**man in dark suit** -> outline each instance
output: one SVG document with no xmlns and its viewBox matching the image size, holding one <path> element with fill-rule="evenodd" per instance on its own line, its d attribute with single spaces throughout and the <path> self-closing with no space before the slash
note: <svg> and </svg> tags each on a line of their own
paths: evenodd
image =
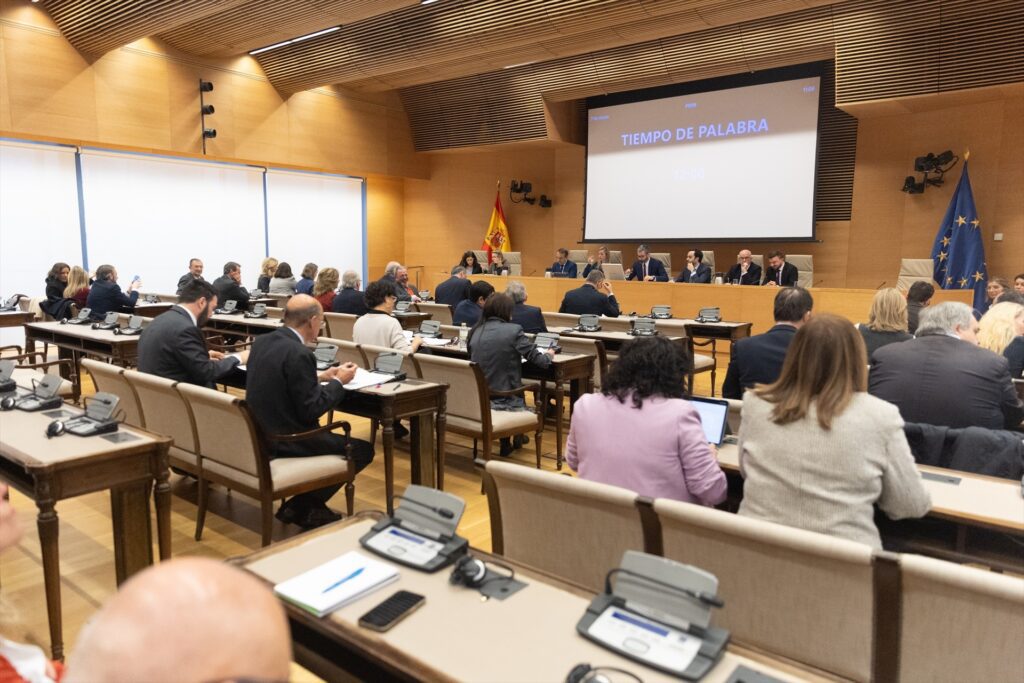
<svg viewBox="0 0 1024 683">
<path fill-rule="evenodd" d="M 703 252 L 700 250 L 690 250 L 686 256 L 687 265 L 673 281 L 680 283 L 702 283 L 706 284 L 711 282 L 712 274 L 711 267 L 703 263 Z"/>
<path fill-rule="evenodd" d="M 993 429 L 1016 428 L 1024 418 L 1024 408 L 1014 389 L 1006 358 L 978 346 L 977 331 L 979 326 L 968 305 L 958 302 L 944 302 L 922 311 L 916 338 L 876 349 L 871 358 L 868 392 L 897 406 L 904 421 L 960 428 L 973 426 Z"/>
<path fill-rule="evenodd" d="M 194 280 L 206 281 L 202 277 L 204 266 L 201 260 L 193 257 L 189 262 L 189 272 L 182 276 L 179 280 L 177 285 L 176 294 L 180 296 L 183 290 L 188 283 Z"/>
<path fill-rule="evenodd" d="M 200 330 L 217 304 L 217 297 L 211 285 L 200 279 L 195 279 L 187 283 L 179 296 L 178 304 L 154 319 L 141 333 L 138 346 L 138 370 L 180 382 L 210 387 L 218 380 L 229 374 L 238 364 L 246 362 L 249 352 L 245 351 L 227 356 L 217 351 L 209 351 Z"/>
<path fill-rule="evenodd" d="M 759 265 L 753 262 L 751 251 L 744 249 L 738 253 L 738 262 L 732 266 L 726 275 L 726 284 L 732 284 L 737 283 L 741 285 L 757 285 L 761 284 L 762 269 Z"/>
<path fill-rule="evenodd" d="M 568 278 L 575 279 L 578 273 L 578 268 L 576 263 L 568 260 L 569 253 L 567 249 L 563 248 L 557 248 L 555 255 L 555 260 L 549 270 L 552 277 Z"/>
<path fill-rule="evenodd" d="M 496 289 L 488 282 L 482 280 L 471 283 L 469 298 L 460 302 L 455 308 L 453 315 L 453 324 L 457 326 L 464 324 L 471 327 L 479 322 L 485 301 Z"/>
<path fill-rule="evenodd" d="M 774 302 L 774 319 L 776 323 L 770 330 L 762 334 L 738 340 L 734 345 L 722 391 L 723 398 L 742 399 L 743 392 L 757 384 L 770 384 L 778 379 L 788 349 L 797 331 L 810 317 L 813 305 L 813 300 L 808 290 L 796 287 L 782 289 L 776 294 Z"/>
<path fill-rule="evenodd" d="M 391 287 L 395 294 L 397 301 L 412 301 L 412 294 L 403 283 L 399 282 L 399 274 L 403 271 L 407 271 L 398 261 L 391 261 L 386 266 L 384 276 L 381 277 L 381 281 L 386 283 Z"/>
<path fill-rule="evenodd" d="M 223 275 L 215 280 L 212 284 L 221 306 L 229 300 L 237 301 L 236 310 L 247 311 L 249 304 L 249 295 L 247 290 L 241 286 L 241 269 L 239 264 L 235 262 L 227 262 L 223 269 Z"/>
<path fill-rule="evenodd" d="M 637 279 L 641 281 L 648 281 L 669 282 L 669 277 L 662 262 L 649 256 L 649 249 L 647 245 L 641 244 L 637 250 L 637 259 L 626 273 L 626 279 L 629 280 Z"/>
<path fill-rule="evenodd" d="M 138 290 L 141 286 L 141 280 L 134 280 L 130 283 L 126 294 L 122 291 L 117 283 L 118 275 L 117 271 L 112 265 L 102 265 L 97 268 L 95 280 L 88 294 L 86 306 L 91 309 L 90 317 L 101 321 L 110 311 L 133 313 L 139 294 Z"/>
<path fill-rule="evenodd" d="M 456 266 L 451 269 L 451 277 L 437 286 L 434 293 L 434 299 L 436 303 L 445 304 L 454 308 L 460 302 L 469 298 L 469 290 L 472 284 L 467 277 L 467 273 L 465 268 L 461 266 Z"/>
<path fill-rule="evenodd" d="M 929 306 L 935 291 L 935 287 L 931 283 L 923 281 L 919 281 L 912 284 L 907 294 L 908 333 L 915 334 L 919 325 L 920 315 L 923 310 Z"/>
<path fill-rule="evenodd" d="M 253 345 L 247 367 L 247 401 L 261 428 L 270 434 L 291 434 L 317 429 L 321 415 L 335 407 L 345 394 L 343 384 L 354 378 L 356 366 L 350 362 L 317 374 L 315 356 L 308 346 L 316 341 L 323 318 L 321 305 L 309 295 L 294 295 L 285 306 L 282 328 L 258 337 Z M 340 485 L 331 486 L 295 496 L 284 503 L 275 515 L 282 521 L 310 528 L 341 519 L 341 515 L 327 508 L 326 503 L 339 489 Z M 274 444 L 272 457 L 297 457 L 345 453 L 346 438 L 336 433 L 323 433 L 300 441 Z M 373 459 L 373 447 L 365 441 L 351 439 L 353 463 L 357 472 L 366 467 Z"/>
<path fill-rule="evenodd" d="M 334 298 L 331 308 L 332 312 L 356 315 L 364 315 L 368 309 L 365 303 L 364 293 L 359 290 L 360 279 L 358 273 L 352 270 L 348 270 L 343 273 L 341 284 L 341 289 Z"/>
<path fill-rule="evenodd" d="M 776 250 L 768 253 L 768 268 L 765 269 L 765 276 L 762 285 L 786 287 L 796 287 L 799 277 L 798 269 L 785 261 L 785 255 L 782 251 Z"/>
<path fill-rule="evenodd" d="M 511 281 L 506 288 L 506 292 L 512 299 L 514 304 L 510 322 L 519 324 L 525 333 L 532 333 L 547 332 L 546 325 L 540 308 L 526 304 L 527 298 L 527 293 L 524 285 L 518 281 Z"/>
<path fill-rule="evenodd" d="M 587 314 L 603 315 L 611 317 L 617 317 L 621 314 L 618 304 L 612 291 L 611 282 L 607 279 L 602 271 L 594 270 L 587 276 L 585 284 L 579 288 L 566 292 L 558 312 L 580 315 Z"/>
</svg>

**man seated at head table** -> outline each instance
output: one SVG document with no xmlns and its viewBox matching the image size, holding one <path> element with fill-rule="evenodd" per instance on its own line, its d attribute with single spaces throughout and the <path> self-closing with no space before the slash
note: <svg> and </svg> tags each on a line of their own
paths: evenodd
<svg viewBox="0 0 1024 683">
<path fill-rule="evenodd" d="M 461 301 L 455 308 L 453 315 L 453 324 L 457 326 L 464 324 L 471 327 L 480 321 L 483 308 L 487 298 L 495 291 L 494 287 L 488 282 L 480 280 L 472 283 L 468 299 Z"/>
<path fill-rule="evenodd" d="M 317 374 L 315 356 L 310 346 L 316 342 L 323 319 L 322 307 L 313 297 L 296 294 L 284 306 L 283 326 L 270 333 L 258 336 L 253 344 L 247 366 L 246 399 L 256 420 L 263 430 L 271 434 L 292 434 L 318 429 L 320 417 L 339 403 L 345 394 L 344 384 L 355 376 L 356 366 L 350 362 Z M 351 458 L 357 473 L 373 460 L 373 447 L 367 442 L 333 433 L 322 433 L 299 441 L 274 443 L 271 457 L 299 457 L 321 455 L 345 455 L 347 443 L 352 445 Z M 341 488 L 339 483 L 295 496 L 283 503 L 275 516 L 284 523 L 295 523 L 305 528 L 312 528 L 340 519 L 341 515 L 329 509 L 325 503 Z"/>
<path fill-rule="evenodd" d="M 712 278 L 712 272 L 710 266 L 703 263 L 704 253 L 700 250 L 690 250 L 686 256 L 687 265 L 679 274 L 674 281 L 680 283 L 710 283 Z"/>
<path fill-rule="evenodd" d="M 613 293 L 611 283 L 601 270 L 593 270 L 587 277 L 585 283 L 579 288 L 566 292 L 558 312 L 579 315 L 589 314 L 616 317 L 620 316 L 620 309 Z"/>
<path fill-rule="evenodd" d="M 527 305 L 527 292 L 525 286 L 520 281 L 511 281 L 506 288 L 506 293 L 513 299 L 514 307 L 510 321 L 520 325 L 525 333 L 532 333 L 547 332 L 546 324 L 540 307 Z"/>
<path fill-rule="evenodd" d="M 907 294 L 907 307 L 908 331 L 911 335 L 915 334 L 919 324 L 919 318 L 922 310 L 929 306 L 935 291 L 935 287 L 930 282 L 919 281 L 912 284 Z"/>
<path fill-rule="evenodd" d="M 332 312 L 356 315 L 364 315 L 367 311 L 364 295 L 358 288 L 361 283 L 359 274 L 352 270 L 348 270 L 343 273 L 341 281 L 341 288 L 335 297 L 331 307 Z"/>
<path fill-rule="evenodd" d="M 455 266 L 450 270 L 451 274 L 450 278 L 437 285 L 434 294 L 434 302 L 447 305 L 453 308 L 462 301 L 469 298 L 469 292 L 472 282 L 468 279 L 466 267 L 461 266 Z"/>
<path fill-rule="evenodd" d="M 799 275 L 798 269 L 785 261 L 786 257 L 785 253 L 779 250 L 775 250 L 768 254 L 768 267 L 765 271 L 763 285 L 785 287 L 794 287 L 798 285 Z"/>
<path fill-rule="evenodd" d="M 737 263 L 730 268 L 726 275 L 726 284 L 754 285 L 761 284 L 762 267 L 753 262 L 751 250 L 743 249 L 737 254 Z"/>
<path fill-rule="evenodd" d="M 97 267 L 95 279 L 87 298 L 87 307 L 91 309 L 90 317 L 99 320 L 103 319 L 107 313 L 114 311 L 128 313 L 133 312 L 139 296 L 139 290 L 142 285 L 141 280 L 133 278 L 125 294 L 117 283 L 118 279 L 118 273 L 115 266 L 105 264 Z"/>
<path fill-rule="evenodd" d="M 568 260 L 569 253 L 567 249 L 563 248 L 558 248 L 555 253 L 555 260 L 549 270 L 552 277 L 558 277 L 575 279 L 577 276 L 577 265 L 575 262 Z"/>
<path fill-rule="evenodd" d="M 177 284 L 176 294 L 180 295 L 185 286 L 191 281 L 196 280 L 205 281 L 202 276 L 204 266 L 202 260 L 193 257 L 189 262 L 189 271 L 180 278 Z"/>
<path fill-rule="evenodd" d="M 221 308 L 229 300 L 236 300 L 236 310 L 246 311 L 249 305 L 249 293 L 241 284 L 242 277 L 239 263 L 228 261 L 223 268 L 223 275 L 215 280 L 212 284 L 214 290 L 217 295 Z"/>
<path fill-rule="evenodd" d="M 211 683 L 215 681 L 288 681 L 292 657 L 290 632 L 284 610 L 270 588 L 246 571 L 206 558 L 177 558 L 151 567 L 131 578 L 85 625 L 72 649 L 63 683 L 135 683 Z"/>
<path fill-rule="evenodd" d="M 814 300 L 808 290 L 796 287 L 787 287 L 777 292 L 774 302 L 774 315 L 775 325 L 765 333 L 737 341 L 734 345 L 722 391 L 722 397 L 732 399 L 742 399 L 744 391 L 751 388 L 756 384 L 770 384 L 778 379 L 789 347 L 798 329 L 810 318 Z"/>
<path fill-rule="evenodd" d="M 139 338 L 138 351 L 138 367 L 140 371 L 177 381 L 208 387 L 227 375 L 238 365 L 246 362 L 249 354 L 248 350 L 226 356 L 218 351 L 208 350 L 201 329 L 218 303 L 218 298 L 211 285 L 199 278 L 187 283 L 179 295 L 178 303 L 156 318 L 144 328 Z"/>
<path fill-rule="evenodd" d="M 1014 389 L 1006 358 L 978 346 L 978 324 L 969 305 L 959 302 L 944 302 L 923 310 L 915 339 L 883 347 L 872 353 L 868 392 L 897 406 L 903 419 L 907 422 L 962 428 L 973 426 L 991 429 L 1011 429 L 1018 426 L 1024 418 L 1024 408 Z"/>
<path fill-rule="evenodd" d="M 650 257 L 649 247 L 642 243 L 637 249 L 637 259 L 626 273 L 626 279 L 629 280 L 637 279 L 641 281 L 648 281 L 669 282 L 669 277 L 664 265 L 660 260 Z"/>
</svg>

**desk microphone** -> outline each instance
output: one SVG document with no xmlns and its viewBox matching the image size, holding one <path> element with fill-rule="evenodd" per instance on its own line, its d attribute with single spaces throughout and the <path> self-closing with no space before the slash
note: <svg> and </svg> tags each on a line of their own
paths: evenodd
<svg viewBox="0 0 1024 683">
<path fill-rule="evenodd" d="M 881 284 L 876 287 L 876 291 L 881 289 L 887 282 L 888 281 L 883 281 Z"/>
<path fill-rule="evenodd" d="M 455 517 L 455 513 L 451 509 L 446 508 L 431 506 L 416 500 L 400 495 L 395 495 L 392 499 L 399 499 L 428 510 L 446 519 L 452 519 Z"/>
<path fill-rule="evenodd" d="M 605 594 L 612 594 L 611 585 L 611 577 L 615 574 L 619 573 L 626 574 L 633 576 L 657 585 L 663 588 L 684 594 L 710 606 L 720 608 L 724 607 L 724 601 L 716 595 L 703 591 L 694 591 L 684 587 L 673 585 L 645 575 L 626 569 L 620 567 L 612 569 L 606 574 L 605 585 Z"/>
</svg>

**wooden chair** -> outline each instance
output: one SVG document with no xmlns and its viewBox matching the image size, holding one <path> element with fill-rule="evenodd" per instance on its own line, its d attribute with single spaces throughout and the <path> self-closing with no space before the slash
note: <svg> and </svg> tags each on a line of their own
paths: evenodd
<svg viewBox="0 0 1024 683">
<path fill-rule="evenodd" d="M 55 374 L 62 369 L 70 376 L 74 376 L 75 370 L 73 362 L 69 359 L 63 359 L 51 361 L 47 360 L 47 354 L 43 351 L 24 353 L 22 347 L 17 345 L 0 346 L 0 358 L 15 362 L 16 366 L 13 372 L 12 377 L 19 386 L 32 387 L 32 381 L 40 370 L 45 374 Z M 75 386 L 68 379 L 63 379 L 58 392 L 62 398 L 76 400 Z"/>
<path fill-rule="evenodd" d="M 324 314 L 324 319 L 327 330 L 327 336 L 336 339 L 345 340 L 351 342 L 353 338 L 353 331 L 354 325 L 359 316 L 349 314 L 328 312 Z"/>
<path fill-rule="evenodd" d="M 196 432 L 195 421 L 187 402 L 176 388 L 177 382 L 155 375 L 127 369 L 124 373 L 124 378 L 133 389 L 138 399 L 141 411 L 142 427 L 148 431 L 172 438 L 173 442 L 169 450 L 169 458 L 172 467 L 185 471 L 198 477 L 200 472 L 199 444 Z"/>
<path fill-rule="evenodd" d="M 432 314 L 430 319 L 438 322 L 443 325 L 452 325 L 453 321 L 453 312 L 451 307 L 447 305 L 434 302 L 420 302 L 415 305 L 419 312 Z"/>
<path fill-rule="evenodd" d="M 1024 579 L 915 555 L 901 555 L 899 559 L 901 591 L 900 614 L 894 621 L 901 622 L 897 639 L 899 644 L 898 681 L 1019 681 L 1024 675 Z"/>
<path fill-rule="evenodd" d="M 574 327 L 578 324 L 579 316 L 577 315 L 548 311 L 542 311 L 542 315 L 544 319 L 546 327 L 552 332 L 567 328 Z"/>
<path fill-rule="evenodd" d="M 402 370 L 409 379 L 416 379 L 421 378 L 420 369 L 417 360 L 417 354 L 409 353 L 403 353 L 391 348 L 366 344 L 362 344 L 358 346 L 366 358 L 367 369 L 372 369 L 375 365 L 376 359 L 380 354 L 389 353 L 402 353 L 403 357 Z"/>
<path fill-rule="evenodd" d="M 603 341 L 579 337 L 561 336 L 558 341 L 564 352 L 595 357 L 594 368 L 592 376 L 592 383 L 596 391 L 602 386 L 603 378 L 608 372 L 608 359 Z"/>
<path fill-rule="evenodd" d="M 83 358 L 80 365 L 91 375 L 96 391 L 110 393 L 119 396 L 118 411 L 124 411 L 124 422 L 130 426 L 145 428 L 138 397 L 133 387 L 124 377 L 124 369 L 118 366 L 88 358 Z"/>
<path fill-rule="evenodd" d="M 338 347 L 335 359 L 340 363 L 351 362 L 364 369 L 371 367 L 366 356 L 359 345 L 352 341 L 337 338 L 325 337 L 317 339 L 318 343 L 332 344 Z"/>
<path fill-rule="evenodd" d="M 450 386 L 447 396 L 447 431 L 470 437 L 482 441 L 482 460 L 477 458 L 476 443 L 474 443 L 474 460 L 481 465 L 490 460 L 493 440 L 534 432 L 537 468 L 541 467 L 543 416 L 529 410 L 517 411 L 506 411 L 492 410 L 490 406 L 490 396 L 523 395 L 528 388 L 524 386 L 505 392 L 489 391 L 484 375 L 478 364 L 469 361 L 424 354 L 419 354 L 417 358 L 422 379 Z"/>
<path fill-rule="evenodd" d="M 734 641 L 798 661 L 851 680 L 868 681 L 872 676 L 874 573 L 872 548 L 866 545 L 678 501 L 656 499 L 653 505 L 661 525 L 664 556 L 705 570 L 717 576 L 725 608 L 715 611 L 715 624 L 730 630 Z"/>
<path fill-rule="evenodd" d="M 339 483 L 344 483 L 348 515 L 353 514 L 355 466 L 347 453 L 300 457 L 270 459 L 271 444 L 298 441 L 339 428 L 349 437 L 351 429 L 347 422 L 335 422 L 302 433 L 283 435 L 268 435 L 261 430 L 244 401 L 229 394 L 179 382 L 176 388 L 188 403 L 196 425 L 196 434 L 200 448 L 199 496 L 195 538 L 200 541 L 205 520 L 209 482 L 217 483 L 258 500 L 261 508 L 261 541 L 263 546 L 270 544 L 274 501 Z"/>
<path fill-rule="evenodd" d="M 607 572 L 620 564 L 623 553 L 628 550 L 659 553 L 657 523 L 649 502 L 638 504 L 639 495 L 626 489 L 555 473 L 535 470 L 499 461 L 489 461 L 486 466 L 484 480 L 490 514 L 492 547 L 494 552 L 576 583 L 596 592 L 602 591 Z"/>
</svg>

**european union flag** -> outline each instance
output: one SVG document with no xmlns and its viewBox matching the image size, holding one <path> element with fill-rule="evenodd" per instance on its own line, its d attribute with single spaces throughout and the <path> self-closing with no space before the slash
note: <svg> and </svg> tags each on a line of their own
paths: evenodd
<svg viewBox="0 0 1024 683">
<path fill-rule="evenodd" d="M 974 289 L 974 309 L 982 310 L 986 299 L 987 274 L 980 226 L 968 174 L 968 165 L 965 160 L 961 176 L 939 229 L 932 250 L 932 258 L 934 265 L 934 280 L 944 289 Z"/>
</svg>

